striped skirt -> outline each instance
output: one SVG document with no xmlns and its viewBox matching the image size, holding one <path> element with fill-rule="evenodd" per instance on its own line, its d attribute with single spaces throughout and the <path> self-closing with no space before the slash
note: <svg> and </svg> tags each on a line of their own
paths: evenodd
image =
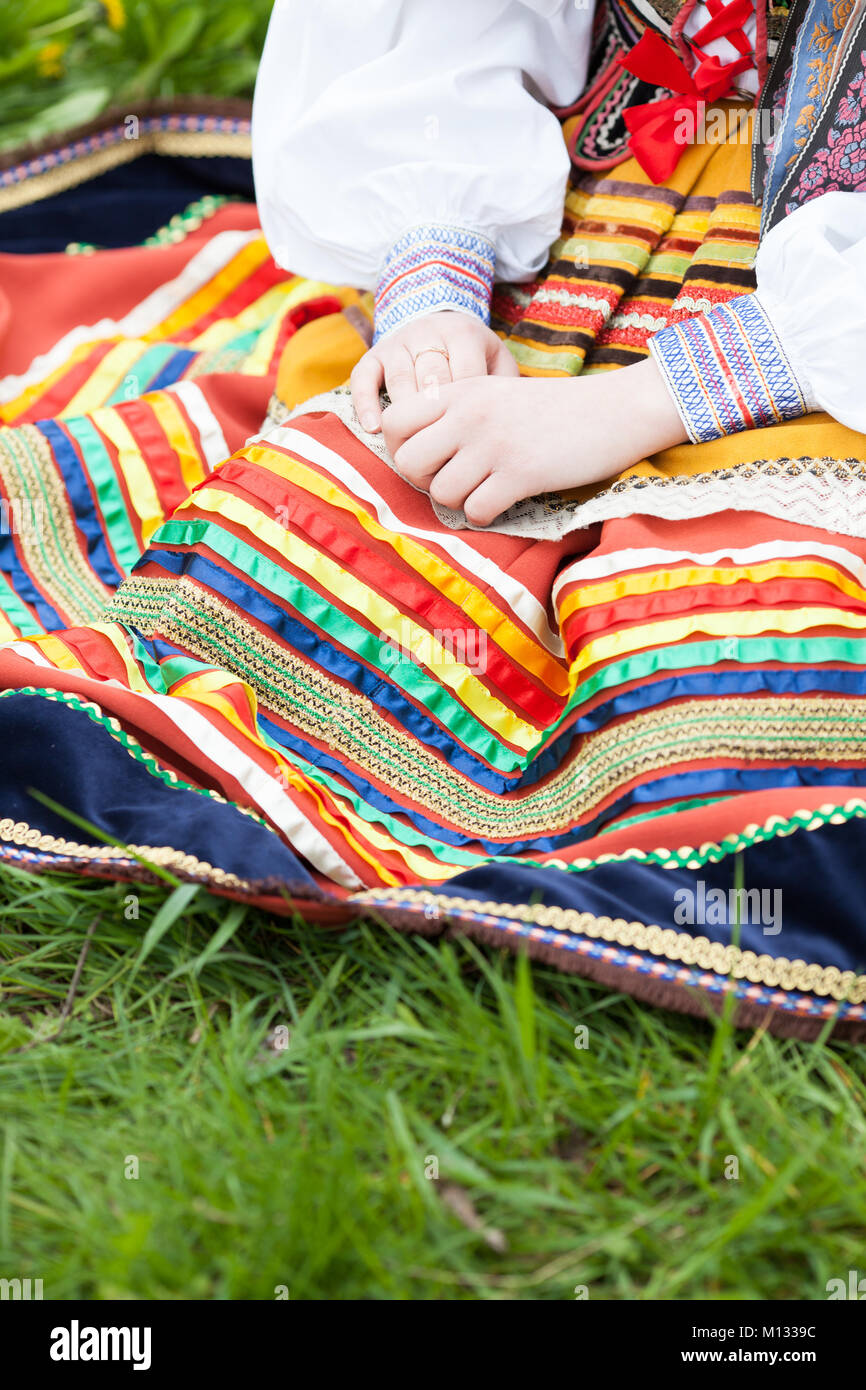
<svg viewBox="0 0 866 1390">
<path fill-rule="evenodd" d="M 489 530 L 474 530 L 398 477 L 381 442 L 359 429 L 344 382 L 369 339 L 370 296 L 285 275 L 271 261 L 250 209 L 229 205 L 178 244 L 42 259 L 30 288 L 51 322 L 30 325 L 3 382 L 0 478 L 7 522 L 0 552 L 0 725 L 4 754 L 0 858 L 39 871 L 59 868 L 129 880 L 163 871 L 269 908 L 335 924 L 362 915 L 431 935 L 450 930 L 518 948 L 651 1001 L 698 1013 L 734 994 L 739 1021 L 808 1036 L 830 1019 L 847 1035 L 866 1034 L 865 855 L 866 439 L 822 416 L 655 455 L 602 486 L 521 502 Z M 643 359 L 652 332 L 752 289 L 759 214 L 749 195 L 750 148 L 744 110 L 732 104 L 728 140 L 687 149 L 670 184 L 654 188 L 631 161 L 598 178 L 576 171 L 549 264 L 534 284 L 497 287 L 492 318 L 527 376 L 609 371 Z"/>
</svg>

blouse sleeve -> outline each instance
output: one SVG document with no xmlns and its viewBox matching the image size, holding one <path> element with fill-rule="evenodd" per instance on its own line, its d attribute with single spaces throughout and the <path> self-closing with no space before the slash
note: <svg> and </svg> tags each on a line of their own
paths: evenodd
<svg viewBox="0 0 866 1390">
<path fill-rule="evenodd" d="M 265 234 L 277 264 L 310 277 L 377 290 L 378 333 L 434 308 L 449 307 L 488 317 L 492 277 L 525 280 L 541 267 L 560 228 L 569 161 L 558 120 L 544 103 L 563 105 L 573 101 L 584 85 L 593 9 L 564 0 L 290 0 L 276 0 L 256 86 L 253 117 L 253 157 L 257 197 Z"/>
<path fill-rule="evenodd" d="M 866 393 L 863 389 L 863 362 L 866 357 L 866 193 L 833 191 L 804 204 L 774 226 L 762 242 L 756 260 L 757 292 L 736 298 L 708 313 L 662 329 L 650 340 L 650 348 L 661 369 L 691 439 L 696 443 L 745 429 L 777 423 L 821 409 L 855 431 L 866 433 Z"/>
</svg>

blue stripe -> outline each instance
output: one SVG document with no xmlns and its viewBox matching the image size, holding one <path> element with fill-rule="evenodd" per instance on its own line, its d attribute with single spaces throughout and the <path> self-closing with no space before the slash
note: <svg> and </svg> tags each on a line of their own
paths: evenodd
<svg viewBox="0 0 866 1390">
<path fill-rule="evenodd" d="M 195 351 L 179 348 L 164 365 L 160 371 L 149 384 L 146 389 L 150 392 L 165 388 L 182 378 L 191 361 L 198 357 L 199 353 Z"/>
<path fill-rule="evenodd" d="M 43 629 L 50 630 L 63 626 L 63 620 L 58 612 L 44 599 L 20 561 L 15 546 L 13 534 L 0 526 L 0 567 L 20 599 L 33 605 Z"/>
<path fill-rule="evenodd" d="M 393 715 L 424 744 L 437 749 L 465 776 L 496 791 L 506 789 L 510 784 L 502 775 L 486 767 L 437 724 L 424 714 L 381 672 L 371 669 L 328 643 L 318 628 L 310 628 L 210 560 L 194 553 L 176 554 L 151 549 L 145 552 L 140 563 L 154 562 L 173 574 L 188 574 L 227 598 L 253 620 L 264 624 L 294 649 L 368 697 L 377 708 Z"/>
<path fill-rule="evenodd" d="M 88 556 L 95 572 L 106 585 L 114 590 L 126 576 L 113 562 L 99 520 L 99 516 L 81 459 L 68 437 L 53 420 L 39 422 L 39 427 L 50 445 L 63 479 L 76 522 L 86 538 Z"/>
</svg>

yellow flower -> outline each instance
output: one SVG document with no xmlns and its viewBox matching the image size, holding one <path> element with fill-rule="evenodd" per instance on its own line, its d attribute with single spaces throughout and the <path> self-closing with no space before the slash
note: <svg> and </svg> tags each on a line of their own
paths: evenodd
<svg viewBox="0 0 866 1390">
<path fill-rule="evenodd" d="M 65 47 L 59 42 L 52 42 L 45 45 L 39 52 L 37 56 L 37 69 L 40 75 L 47 78 L 61 77 L 63 71 L 61 60 Z"/>
<path fill-rule="evenodd" d="M 102 0 L 108 22 L 113 29 L 118 30 L 124 27 L 126 22 L 126 17 L 122 0 Z"/>
</svg>

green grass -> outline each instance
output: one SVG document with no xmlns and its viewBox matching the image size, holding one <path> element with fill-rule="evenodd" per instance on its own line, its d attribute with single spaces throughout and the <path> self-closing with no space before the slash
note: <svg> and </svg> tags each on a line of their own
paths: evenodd
<svg viewBox="0 0 866 1390">
<path fill-rule="evenodd" d="M 590 1298 L 823 1298 L 827 1280 L 863 1263 L 866 1054 L 840 1045 L 802 1045 L 657 1012 L 591 984 L 460 942 L 424 942 L 371 923 L 338 933 L 279 921 L 199 892 L 26 876 L 6 871 L 0 927 L 0 1078 L 4 1134 L 0 1157 L 0 1274 L 43 1279 L 46 1298 L 272 1298 L 285 1285 L 293 1299 L 413 1298 L 570 1299 L 585 1285 Z M 61 1016 L 87 931 L 96 922 L 68 1016 Z M 139 896 L 137 921 L 126 918 L 132 892 Z M 740 1178 L 725 1177 L 734 1157 Z"/>
<path fill-rule="evenodd" d="M 185 93 L 251 97 L 272 0 L 106 0 L 8 0 L 0 6 L 0 148 L 35 139 L 92 119 L 109 105 L 120 105 L 134 113 L 138 102 Z"/>
</svg>

